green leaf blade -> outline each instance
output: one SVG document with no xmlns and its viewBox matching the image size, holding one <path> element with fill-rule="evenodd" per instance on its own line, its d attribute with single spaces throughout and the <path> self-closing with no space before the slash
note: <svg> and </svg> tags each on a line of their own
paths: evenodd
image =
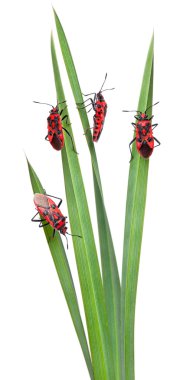
<svg viewBox="0 0 183 380">
<path fill-rule="evenodd" d="M 81 234 L 83 238 L 78 240 L 73 240 L 77 265 L 85 312 L 91 351 L 95 380 L 110 380 L 113 376 L 113 362 L 110 362 L 109 355 L 110 345 L 108 339 L 108 330 L 106 318 L 106 311 L 105 307 L 103 287 L 93 233 L 88 206 L 82 176 L 77 155 L 73 152 L 67 139 L 65 139 L 65 147 L 62 151 L 62 157 L 65 181 L 66 192 L 71 229 L 74 234 L 77 225 L 77 233 Z M 52 60 L 57 92 L 57 96 L 60 101 L 65 99 L 58 66 L 53 39 L 52 37 L 51 44 Z M 71 125 L 69 130 L 72 135 Z"/>
<path fill-rule="evenodd" d="M 99 170 L 95 150 L 90 131 L 88 130 L 90 126 L 86 112 L 86 110 L 78 110 L 80 116 L 84 131 L 87 131 L 86 138 L 91 157 L 93 173 L 95 194 L 99 236 L 101 257 L 102 265 L 103 281 L 108 320 L 110 330 L 111 348 L 111 357 L 113 356 L 116 374 L 116 379 L 121 380 L 121 365 L 120 354 L 121 350 L 120 345 L 120 282 L 116 259 L 110 228 L 105 208 Z M 56 25 L 60 46 L 70 82 L 73 93 L 76 103 L 81 103 L 83 99 L 73 59 L 71 53 L 65 34 L 59 19 L 55 11 L 54 12 Z"/>
<path fill-rule="evenodd" d="M 45 226 L 44 230 L 49 247 L 63 291 L 70 313 L 83 353 L 90 376 L 91 380 L 94 380 L 92 363 L 85 333 L 81 317 L 78 303 L 74 285 L 69 265 L 65 251 L 63 246 L 62 241 L 58 232 L 55 235 L 54 239 L 50 239 L 51 235 L 52 237 L 53 229 L 49 226 Z M 32 186 L 33 193 L 44 193 L 44 190 L 38 177 L 28 160 L 27 160 L 30 178 Z"/>
<path fill-rule="evenodd" d="M 121 298 L 120 289 L 120 284 L 115 254 L 111 235 L 107 217 L 103 201 L 98 183 L 94 174 L 94 186 L 95 190 L 96 204 L 98 224 L 99 238 L 100 242 L 101 256 L 103 279 L 104 288 L 106 304 L 107 310 L 111 344 L 113 357 L 115 368 L 115 378 L 121 380 L 121 357 L 120 334 L 120 296 Z"/>
<path fill-rule="evenodd" d="M 127 196 L 125 225 L 123 255 L 122 278 L 122 290 L 121 303 L 122 325 L 121 335 L 122 343 L 122 380 L 135 380 L 134 357 L 134 333 L 135 313 L 136 297 L 138 278 L 140 256 L 144 219 L 147 188 L 149 161 L 142 158 L 138 153 L 134 144 L 132 151 L 134 158 L 131 163 L 129 173 Z M 152 37 L 147 57 L 142 83 L 138 107 L 138 110 L 146 111 L 147 106 L 152 105 L 153 83 L 153 67 L 154 45 L 154 38 Z"/>
</svg>

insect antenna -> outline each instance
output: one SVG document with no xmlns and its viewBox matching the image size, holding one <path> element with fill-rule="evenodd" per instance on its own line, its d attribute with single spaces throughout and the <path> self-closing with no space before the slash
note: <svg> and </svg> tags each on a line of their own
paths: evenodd
<svg viewBox="0 0 183 380">
<path fill-rule="evenodd" d="M 82 92 L 82 94 L 83 96 L 96 95 L 96 93 L 83 94 Z"/>
<path fill-rule="evenodd" d="M 154 104 L 148 107 L 145 111 L 145 113 L 148 112 L 146 111 L 159 103 L 159 101 Z"/>
<path fill-rule="evenodd" d="M 106 73 L 104 81 L 99 92 L 101 92 L 104 85 L 107 77 L 107 73 Z"/>
<path fill-rule="evenodd" d="M 129 110 L 131 111 L 127 110 L 122 110 L 122 112 L 130 112 L 143 113 L 141 111 L 137 110 Z"/>
<path fill-rule="evenodd" d="M 37 101 L 32 101 L 35 103 L 48 105 L 52 107 L 53 109 L 54 107 L 54 106 L 50 104 L 46 103 L 39 102 Z"/>
<path fill-rule="evenodd" d="M 112 90 L 115 88 L 107 89 L 106 89 L 102 91 L 102 89 L 106 81 L 107 77 L 107 73 L 106 72 L 105 78 L 100 90 L 99 89 L 99 93 L 101 93 L 105 91 Z M 83 94 L 82 92 L 82 95 L 87 96 L 92 95 L 96 95 L 96 93 Z"/>
<path fill-rule="evenodd" d="M 109 90 L 114 90 L 116 88 L 109 88 L 111 89 L 106 89 L 102 91 L 99 91 L 102 93 Z"/>
<path fill-rule="evenodd" d="M 57 103 L 57 107 L 59 104 L 66 103 L 66 100 L 65 100 L 61 102 L 59 102 Z"/>
<path fill-rule="evenodd" d="M 65 233 L 71 236 L 75 236 L 81 238 L 82 238 L 82 236 L 74 234 L 71 234 L 67 232 Z"/>
<path fill-rule="evenodd" d="M 66 239 L 67 243 L 67 250 L 68 248 L 68 239 L 66 235 L 66 234 L 71 236 L 75 236 L 81 238 L 82 238 L 82 236 L 68 233 L 67 231 L 65 235 L 64 235 Z"/>
</svg>

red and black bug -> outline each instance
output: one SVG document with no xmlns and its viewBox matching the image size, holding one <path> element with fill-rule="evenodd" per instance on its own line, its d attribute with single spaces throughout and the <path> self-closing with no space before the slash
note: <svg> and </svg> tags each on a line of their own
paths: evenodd
<svg viewBox="0 0 183 380">
<path fill-rule="evenodd" d="M 94 125 L 91 129 L 93 129 L 93 141 L 96 142 L 98 141 L 100 136 L 103 129 L 104 124 L 107 111 L 107 104 L 102 94 L 102 92 L 109 90 L 113 90 L 113 87 L 112 89 L 108 89 L 102 90 L 107 77 L 106 73 L 104 81 L 99 92 L 97 93 L 92 93 L 84 95 L 85 96 L 94 95 L 94 98 L 89 98 L 85 101 L 81 103 L 78 103 L 79 106 L 83 105 L 85 103 L 89 100 L 91 100 L 89 104 L 83 107 L 79 107 L 80 110 L 81 109 L 88 107 L 90 105 L 92 105 L 92 107 L 88 112 L 90 112 L 92 108 L 96 112 L 95 113 L 93 117 Z"/>
<path fill-rule="evenodd" d="M 68 241 L 66 235 L 67 234 L 72 236 L 76 236 L 82 238 L 80 237 L 82 236 L 69 234 L 67 231 L 66 222 L 67 224 L 66 219 L 68 217 L 63 216 L 59 208 L 62 202 L 62 199 L 51 195 L 45 194 L 35 193 L 34 196 L 34 203 L 36 207 L 37 211 L 37 212 L 31 220 L 34 222 L 39 222 L 39 227 L 44 227 L 48 225 L 49 225 L 54 228 L 53 229 L 53 238 L 55 234 L 56 229 L 57 230 L 66 237 L 67 243 L 67 249 L 68 247 Z M 58 206 L 51 198 L 48 197 L 51 197 L 59 200 Z M 39 213 L 42 218 L 40 219 L 35 219 L 35 218 Z M 42 223 L 45 222 L 47 223 Z"/>
<path fill-rule="evenodd" d="M 146 112 L 136 111 L 122 111 L 125 112 L 137 112 L 138 114 L 134 116 L 137 121 L 136 123 L 132 123 L 133 126 L 135 130 L 135 136 L 131 142 L 130 141 L 129 147 L 131 155 L 131 157 L 130 162 L 133 158 L 131 147 L 131 144 L 136 141 L 136 146 L 137 150 L 142 157 L 146 159 L 148 159 L 151 155 L 153 151 L 154 147 L 156 147 L 160 145 L 160 143 L 157 139 L 157 138 L 153 136 L 153 132 L 154 128 L 156 128 L 158 124 L 152 124 L 151 121 L 154 116 L 153 115 L 149 118 L 147 114 L 147 110 L 160 102 L 158 102 L 153 105 L 149 106 L 145 111 Z M 154 141 L 156 141 L 158 145 L 154 146 L 154 145 Z"/>
<path fill-rule="evenodd" d="M 48 133 L 45 138 L 46 141 L 49 141 L 53 148 L 57 150 L 57 151 L 61 150 L 64 146 L 64 135 L 63 131 L 65 131 L 69 136 L 71 140 L 74 152 L 77 153 L 75 149 L 72 137 L 66 128 L 63 127 L 63 120 L 65 119 L 67 125 L 71 125 L 67 123 L 68 119 L 68 115 L 66 115 L 62 118 L 61 116 L 63 112 L 67 106 L 64 108 L 59 112 L 58 104 L 65 103 L 66 101 L 57 104 L 55 108 L 52 104 L 45 103 L 41 103 L 36 101 L 33 102 L 36 103 L 49 105 L 53 108 L 50 110 L 50 114 L 48 118 L 47 117 L 48 125 L 47 123 Z"/>
</svg>

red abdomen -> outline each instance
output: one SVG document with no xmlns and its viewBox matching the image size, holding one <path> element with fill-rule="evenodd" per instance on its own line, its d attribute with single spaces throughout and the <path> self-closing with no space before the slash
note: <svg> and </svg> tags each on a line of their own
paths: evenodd
<svg viewBox="0 0 183 380">
<path fill-rule="evenodd" d="M 142 157 L 146 159 L 150 157 L 153 151 L 154 147 L 154 141 L 151 123 L 150 122 L 149 120 L 144 120 L 137 122 L 136 129 L 136 146 L 139 153 Z"/>
<path fill-rule="evenodd" d="M 105 101 L 101 101 L 97 100 L 95 106 L 95 113 L 93 118 L 94 122 L 93 137 L 93 141 L 96 142 L 98 141 L 100 136 L 103 129 L 103 127 L 107 111 L 107 105 Z"/>
<path fill-rule="evenodd" d="M 53 148 L 57 150 L 57 151 L 62 149 L 64 145 L 64 136 L 62 126 L 61 118 L 59 114 L 57 114 L 53 113 L 55 114 L 50 114 L 50 115 L 47 120 L 48 120 L 48 137 L 49 141 Z"/>
<path fill-rule="evenodd" d="M 147 142 L 144 142 L 141 147 L 138 151 L 141 156 L 146 159 L 150 157 L 153 151 L 153 147 L 152 149 Z"/>
</svg>

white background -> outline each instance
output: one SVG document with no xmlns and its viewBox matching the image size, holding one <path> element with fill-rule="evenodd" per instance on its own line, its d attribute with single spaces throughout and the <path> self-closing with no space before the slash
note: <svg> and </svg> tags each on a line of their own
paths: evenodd
<svg viewBox="0 0 183 380">
<path fill-rule="evenodd" d="M 154 151 L 150 164 L 147 202 L 139 278 L 136 319 L 136 380 L 183 379 L 182 357 L 183 325 L 182 292 L 183 288 L 182 197 L 183 192 L 182 177 L 182 134 L 183 42 L 183 34 L 181 2 L 139 1 L 68 1 L 63 2 L 54 0 L 53 4 L 65 28 L 83 92 L 98 91 L 107 72 L 106 87 L 115 87 L 115 91 L 105 92 L 109 108 L 104 131 L 96 148 L 118 262 L 121 274 L 123 229 L 129 158 L 128 144 L 132 137 L 131 122 L 134 114 L 123 114 L 121 109 L 133 109 L 137 107 L 139 93 L 145 60 L 153 29 L 155 33 L 154 102 L 161 101 L 153 110 L 155 116 L 154 121 L 160 123 L 154 134 L 163 144 Z M 51 3 L 47 0 L 26 2 L 18 0 L 14 2 L 6 1 L 1 9 L 1 102 L 1 162 L 1 213 L 0 300 L 1 304 L 0 319 L 0 379 L 5 380 L 45 380 L 72 379 L 85 380 L 89 378 L 78 342 L 43 233 L 30 220 L 34 213 L 31 188 L 24 153 L 25 152 L 48 192 L 62 197 L 64 201 L 62 207 L 63 213 L 67 214 L 63 180 L 60 168 L 60 154 L 52 149 L 44 140 L 49 107 L 33 104 L 33 100 L 56 104 L 56 99 L 50 53 L 50 32 L 52 28 L 56 39 Z M 76 142 L 89 196 L 95 234 L 97 234 L 93 193 L 91 189 L 92 177 L 88 169 L 89 157 L 80 123 L 63 64 L 58 49 L 65 90 L 74 129 L 77 135 Z M 78 293 L 79 289 L 71 240 L 70 238 L 68 254 Z M 92 124 L 92 111 L 89 115 Z"/>
</svg>

